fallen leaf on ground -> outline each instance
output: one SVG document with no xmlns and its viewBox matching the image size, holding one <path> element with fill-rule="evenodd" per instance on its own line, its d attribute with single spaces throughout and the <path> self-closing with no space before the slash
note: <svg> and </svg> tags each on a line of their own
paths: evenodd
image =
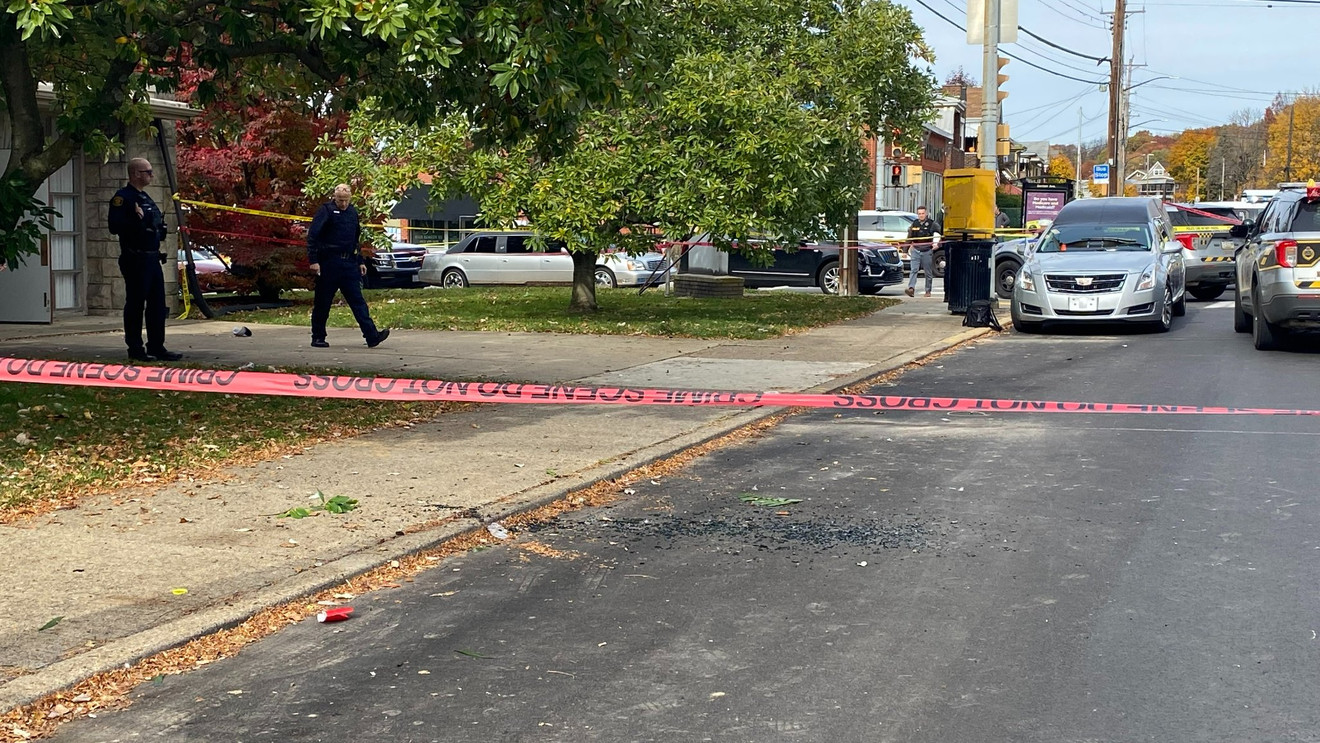
<svg viewBox="0 0 1320 743">
<path fill-rule="evenodd" d="M 44 631 L 48 629 L 52 628 L 59 624 L 64 618 L 64 616 L 58 616 L 51 619 L 37 630 L 40 631 Z"/>
</svg>

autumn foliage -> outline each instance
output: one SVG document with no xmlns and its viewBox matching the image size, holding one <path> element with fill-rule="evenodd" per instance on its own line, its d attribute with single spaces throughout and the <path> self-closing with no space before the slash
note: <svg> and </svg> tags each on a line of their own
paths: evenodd
<svg viewBox="0 0 1320 743">
<path fill-rule="evenodd" d="M 299 102 L 244 95 L 233 85 L 225 93 L 206 105 L 199 117 L 181 123 L 178 129 L 179 190 L 185 199 L 291 215 L 311 215 L 321 200 L 303 195 L 307 172 L 304 165 L 319 139 L 328 134 L 335 137 L 345 123 L 341 115 L 321 115 Z M 192 207 L 187 216 L 191 244 L 222 256 L 232 267 L 216 287 L 271 300 L 287 289 L 312 286 L 304 244 L 305 222 L 243 214 L 219 209 Z M 185 73 L 184 97 L 194 94 L 199 84 L 217 84 L 204 73 Z"/>
</svg>

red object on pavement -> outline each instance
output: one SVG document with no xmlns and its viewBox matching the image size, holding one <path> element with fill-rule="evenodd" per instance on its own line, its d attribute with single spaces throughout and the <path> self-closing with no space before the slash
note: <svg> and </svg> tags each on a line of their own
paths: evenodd
<svg viewBox="0 0 1320 743">
<path fill-rule="evenodd" d="M 1194 250 L 1194 235 L 1190 233 L 1179 233 L 1174 235 L 1178 241 L 1182 243 L 1185 249 Z"/>
<path fill-rule="evenodd" d="M 346 620 L 353 614 L 353 607 L 344 606 L 342 607 L 335 607 L 319 612 L 317 616 L 317 621 L 322 623 L 342 621 Z"/>
</svg>

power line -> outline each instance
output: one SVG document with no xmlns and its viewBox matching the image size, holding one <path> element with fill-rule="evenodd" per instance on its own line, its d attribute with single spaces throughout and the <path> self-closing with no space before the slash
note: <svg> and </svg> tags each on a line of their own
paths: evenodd
<svg viewBox="0 0 1320 743">
<path fill-rule="evenodd" d="M 1081 18 L 1065 13 L 1050 2 L 1046 2 L 1042 4 L 1048 9 L 1066 19 L 1084 25 L 1102 30 L 1105 30 L 1105 26 L 1091 21 L 1084 17 Z"/>
<path fill-rule="evenodd" d="M 1088 9 L 1080 7 L 1069 0 L 1058 0 L 1063 4 L 1071 9 L 1075 10 L 1087 19 L 1092 19 L 1103 25 L 1107 25 L 1107 20 L 1101 15 L 1092 12 Z"/>
<path fill-rule="evenodd" d="M 1019 30 L 1037 40 L 1051 47 L 1079 57 L 1100 63 L 1110 61 L 1107 57 L 1102 58 L 1076 52 L 1059 45 L 1032 32 L 1023 26 L 1019 25 Z"/>
<path fill-rule="evenodd" d="M 1014 44 L 1024 51 L 1030 52 L 1035 55 L 1062 68 L 1078 72 L 1087 73 L 1093 72 L 1093 69 L 1082 68 L 1068 63 L 1051 56 L 1045 52 L 1028 45 L 1021 41 Z"/>
<path fill-rule="evenodd" d="M 1101 84 L 1101 82 L 1079 78 L 1054 71 L 1016 56 L 1002 49 L 1001 52 L 1005 56 L 1042 71 L 1062 78 L 1095 85 Z M 936 10 L 924 0 L 915 0 L 921 5 L 938 17 L 952 25 L 965 33 L 966 29 L 965 27 Z"/>
<path fill-rule="evenodd" d="M 1052 41 L 1033 32 L 1019 23 L 1018 29 L 1023 33 L 1055 49 L 1089 60 L 1098 62 L 1107 62 L 1108 58 L 1102 58 L 1080 53 Z M 951 0 L 944 0 L 944 2 L 956 11 L 962 11 L 965 9 L 958 5 Z M 1057 62 L 1059 61 L 1049 57 L 1044 57 L 1052 61 Z M 1085 72 L 1090 71 L 1077 68 L 1071 68 Z"/>
</svg>

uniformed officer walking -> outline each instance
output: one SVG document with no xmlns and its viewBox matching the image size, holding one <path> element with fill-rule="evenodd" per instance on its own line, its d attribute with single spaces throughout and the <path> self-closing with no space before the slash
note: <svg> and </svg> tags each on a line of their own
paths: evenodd
<svg viewBox="0 0 1320 743">
<path fill-rule="evenodd" d="M 360 248 L 361 232 L 358 212 L 351 202 L 351 188 L 346 184 L 338 184 L 334 190 L 333 199 L 322 206 L 315 215 L 308 231 L 308 255 L 311 269 L 317 273 L 311 322 L 311 347 L 328 348 L 326 323 L 335 294 L 341 291 L 353 314 L 369 347 L 375 348 L 389 336 L 390 329 L 377 330 L 361 291 L 361 281 L 367 270 Z"/>
<path fill-rule="evenodd" d="M 118 262 L 126 287 L 124 318 L 125 339 L 130 359 L 141 361 L 165 360 L 174 361 L 182 358 L 182 354 L 171 352 L 164 347 L 166 307 L 164 276 L 161 266 L 166 262 L 166 255 L 161 250 L 161 242 L 166 236 L 163 214 L 145 189 L 152 181 L 154 171 L 150 162 L 142 158 L 135 158 L 128 161 L 128 184 L 116 192 L 111 201 L 108 220 L 110 233 L 118 235 L 121 251 Z M 144 313 L 147 339 L 144 348 L 142 336 Z"/>
<path fill-rule="evenodd" d="M 933 249 L 937 245 L 941 229 L 939 223 L 928 217 L 926 207 L 920 205 L 917 209 L 917 220 L 911 224 L 908 231 L 909 249 L 911 261 L 909 286 L 905 289 L 905 294 L 910 297 L 914 296 L 919 269 L 925 271 L 925 297 L 931 296 L 934 275 L 933 262 Z"/>
</svg>

